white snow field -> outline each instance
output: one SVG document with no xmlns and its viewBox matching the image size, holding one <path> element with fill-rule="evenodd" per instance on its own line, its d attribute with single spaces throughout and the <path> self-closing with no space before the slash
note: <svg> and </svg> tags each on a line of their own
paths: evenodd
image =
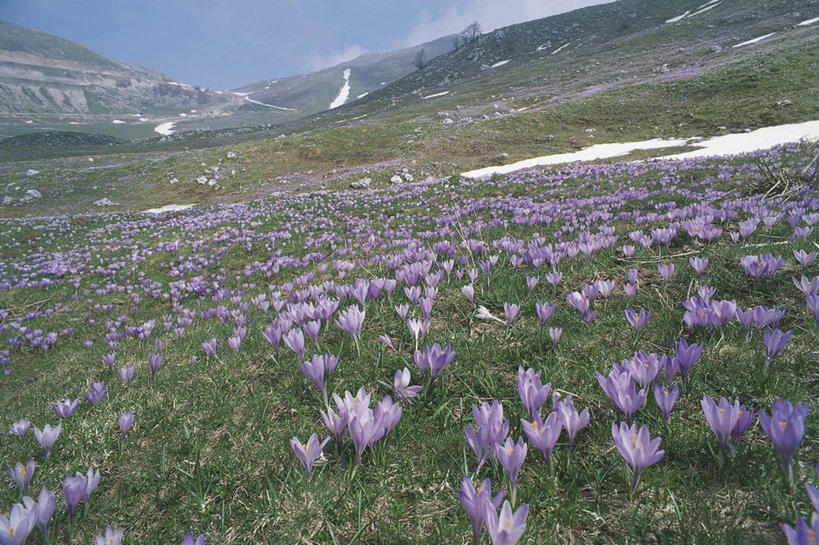
<svg viewBox="0 0 819 545">
<path fill-rule="evenodd" d="M 777 33 L 773 32 L 775 33 L 770 33 L 747 41 L 736 44 L 731 47 L 735 48 L 753 44 L 761 41 L 772 36 Z"/>
<path fill-rule="evenodd" d="M 446 90 L 448 91 L 445 91 L 429 95 L 421 97 L 422 100 L 425 100 L 439 97 L 444 96 L 450 93 L 450 91 Z"/>
<path fill-rule="evenodd" d="M 665 140 L 661 139 L 624 143 L 597 144 L 576 152 L 537 157 L 502 166 L 492 166 L 461 173 L 465 178 L 483 178 L 498 174 L 505 174 L 532 167 L 602 159 L 626 155 L 636 150 L 647 150 L 686 146 L 698 148 L 694 150 L 655 158 L 656 159 L 682 159 L 742 154 L 766 149 L 779 145 L 797 142 L 801 140 L 819 140 L 819 120 L 761 128 L 747 133 L 731 134 L 704 139 L 698 137 Z"/>
<path fill-rule="evenodd" d="M 183 211 L 191 208 L 195 205 L 191 204 L 181 205 L 174 204 L 170 204 L 162 207 L 149 209 L 142 212 L 145 213 L 154 215 L 161 214 L 167 212 Z"/>
<path fill-rule="evenodd" d="M 173 128 L 176 122 L 165 122 L 154 127 L 154 131 L 162 135 L 169 135 L 173 133 Z"/>
<path fill-rule="evenodd" d="M 819 17 L 815 17 L 815 18 L 808 19 L 800 22 L 795 26 L 808 26 L 813 24 L 819 22 Z"/>
<path fill-rule="evenodd" d="M 334 109 L 341 106 L 345 104 L 349 96 L 350 92 L 350 85 L 349 81 L 350 79 L 351 69 L 348 68 L 343 71 L 343 85 L 335 99 L 333 100 L 329 106 L 329 109 Z"/>
</svg>

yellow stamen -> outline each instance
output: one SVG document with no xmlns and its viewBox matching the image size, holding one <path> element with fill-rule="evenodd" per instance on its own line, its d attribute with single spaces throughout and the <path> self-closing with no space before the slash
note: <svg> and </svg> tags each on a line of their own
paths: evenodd
<svg viewBox="0 0 819 545">
<path fill-rule="evenodd" d="M 535 430 L 537 430 L 538 426 L 538 425 L 537 421 L 532 421 L 532 423 L 531 423 Z"/>
<path fill-rule="evenodd" d="M 14 531 L 12 527 L 11 527 L 6 528 L 8 529 L 9 536 L 13 538 L 14 536 Z"/>
<path fill-rule="evenodd" d="M 305 452 L 306 455 L 308 451 L 308 446 L 307 444 L 303 444 L 302 446 Z"/>
<path fill-rule="evenodd" d="M 513 448 L 508 448 L 507 451 L 507 453 L 511 455 L 513 452 Z"/>
<path fill-rule="evenodd" d="M 505 526 L 507 529 L 510 525 L 511 521 L 510 519 L 506 519 L 505 522 Z"/>
<path fill-rule="evenodd" d="M 780 425 L 783 430 L 785 430 L 787 426 L 787 422 L 786 421 L 782 421 L 781 420 Z"/>
<path fill-rule="evenodd" d="M 720 408 L 719 410 L 721 414 L 724 414 L 725 411 L 724 408 Z"/>
</svg>

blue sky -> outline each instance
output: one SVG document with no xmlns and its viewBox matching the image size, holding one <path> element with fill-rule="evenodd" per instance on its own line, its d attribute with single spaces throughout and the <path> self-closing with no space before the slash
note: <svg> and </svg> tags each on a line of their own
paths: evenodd
<svg viewBox="0 0 819 545">
<path fill-rule="evenodd" d="M 0 0 L 0 18 L 79 42 L 111 58 L 161 70 L 180 81 L 215 88 L 235 88 L 253 81 L 308 72 L 348 60 L 368 51 L 383 51 L 416 44 L 458 31 L 473 21 L 478 20 L 485 31 L 610 0 L 182 0 Z"/>
</svg>

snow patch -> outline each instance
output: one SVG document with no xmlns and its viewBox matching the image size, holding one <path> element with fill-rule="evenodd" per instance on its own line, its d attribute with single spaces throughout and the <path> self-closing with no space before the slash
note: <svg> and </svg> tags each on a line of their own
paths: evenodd
<svg viewBox="0 0 819 545">
<path fill-rule="evenodd" d="M 158 208 L 154 208 L 143 211 L 144 213 L 153 215 L 160 214 L 167 212 L 183 211 L 191 208 L 195 205 L 191 204 L 181 205 L 174 204 L 170 204 Z"/>
<path fill-rule="evenodd" d="M 172 130 L 176 122 L 165 122 L 154 127 L 154 131 L 164 136 L 172 134 L 173 130 Z"/>
<path fill-rule="evenodd" d="M 429 95 L 421 97 L 422 100 L 425 100 L 438 97 L 444 96 L 450 93 L 450 91 L 446 90 L 448 91 L 445 91 Z"/>
<path fill-rule="evenodd" d="M 654 139 L 644 141 L 624 143 L 597 144 L 576 152 L 550 155 L 533 158 L 506 165 L 489 167 L 461 173 L 461 176 L 469 178 L 480 178 L 487 177 L 497 174 L 507 174 L 518 170 L 540 166 L 575 162 L 580 161 L 589 161 L 626 155 L 636 150 L 648 150 L 682 146 L 689 142 L 685 139 L 675 139 L 669 140 Z"/>
<path fill-rule="evenodd" d="M 360 99 L 368 95 L 369 93 L 370 92 L 365 92 L 360 94 L 355 98 Z"/>
<path fill-rule="evenodd" d="M 252 99 L 248 96 L 244 96 L 244 99 L 249 102 L 263 106 L 275 109 L 286 111 L 296 111 L 295 109 L 291 108 L 274 105 L 269 104 L 261 102 L 257 100 Z"/>
<path fill-rule="evenodd" d="M 811 19 L 805 20 L 797 24 L 796 26 L 808 26 L 813 24 L 817 22 L 819 22 L 819 17 L 816 17 Z"/>
<path fill-rule="evenodd" d="M 329 109 L 334 109 L 341 106 L 345 104 L 349 96 L 350 92 L 350 85 L 349 81 L 350 79 L 351 69 L 348 68 L 343 71 L 343 78 L 344 82 L 343 85 L 335 99 L 333 100 L 329 106 Z"/>
<path fill-rule="evenodd" d="M 490 68 L 495 68 L 500 67 L 505 65 L 511 61 L 511 59 L 508 59 L 504 60 L 497 62 L 490 66 Z"/>
<path fill-rule="evenodd" d="M 790 124 L 761 128 L 747 133 L 731 134 L 704 139 L 697 137 L 685 139 L 656 139 L 625 143 L 597 144 L 576 152 L 538 157 L 506 165 L 489 167 L 461 173 L 465 178 L 483 178 L 498 174 L 506 174 L 519 170 L 541 166 L 610 158 L 626 155 L 636 150 L 648 150 L 687 146 L 699 149 L 691 151 L 658 157 L 655 159 L 680 159 L 714 157 L 749 153 L 803 140 L 819 140 L 819 120 Z"/>
<path fill-rule="evenodd" d="M 112 124 L 125 124 L 125 122 L 121 120 L 117 119 L 113 119 L 115 120 L 112 120 Z"/>
<path fill-rule="evenodd" d="M 562 50 L 570 44 L 572 42 L 567 42 L 567 43 L 561 46 L 555 50 L 551 53 L 552 55 L 556 54 Z"/>
<path fill-rule="evenodd" d="M 731 134 L 718 136 L 691 144 L 695 147 L 701 148 L 694 151 L 686 152 L 664 157 L 668 159 L 682 159 L 698 157 L 710 157 L 748 153 L 770 148 L 775 146 L 798 142 L 802 140 L 819 140 L 819 120 L 761 128 L 747 133 Z"/>
<path fill-rule="evenodd" d="M 734 48 L 740 47 L 753 44 L 763 40 L 772 36 L 777 33 L 774 32 L 740 43 L 732 46 Z"/>
<path fill-rule="evenodd" d="M 684 13 L 678 16 L 672 18 L 665 21 L 665 23 L 675 23 L 687 18 L 695 16 L 710 10 L 719 5 L 721 0 L 712 0 L 698 7 L 693 13 L 688 10 Z"/>
</svg>

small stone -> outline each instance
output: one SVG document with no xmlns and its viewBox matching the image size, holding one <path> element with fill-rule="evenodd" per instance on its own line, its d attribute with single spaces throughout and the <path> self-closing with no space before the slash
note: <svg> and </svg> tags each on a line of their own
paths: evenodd
<svg viewBox="0 0 819 545">
<path fill-rule="evenodd" d="M 32 176 L 36 175 L 40 173 L 40 171 L 32 169 L 28 169 L 26 173 L 27 176 Z"/>
<path fill-rule="evenodd" d="M 390 179 L 390 183 L 395 184 L 399 184 L 402 182 L 402 178 L 398 175 L 393 175 Z"/>
<path fill-rule="evenodd" d="M 115 206 L 118 204 L 114 202 L 107 198 L 103 198 L 96 201 L 94 201 L 94 205 L 99 206 Z"/>
<path fill-rule="evenodd" d="M 449 119 L 448 117 L 444 119 L 442 123 L 445 125 L 450 125 L 454 123 L 454 122 L 450 117 Z"/>
<path fill-rule="evenodd" d="M 236 158 L 236 153 L 231 151 L 227 153 L 227 158 L 230 159 Z"/>
<path fill-rule="evenodd" d="M 372 182 L 372 178 L 366 177 L 361 179 L 350 184 L 351 187 L 357 189 L 364 189 L 369 188 Z"/>
<path fill-rule="evenodd" d="M 407 182 L 412 182 L 414 181 L 414 177 L 409 172 L 405 172 L 403 175 L 404 180 Z"/>
<path fill-rule="evenodd" d="M 174 184 L 179 182 L 179 180 L 175 177 L 170 180 L 169 181 L 170 184 Z"/>
<path fill-rule="evenodd" d="M 197 183 L 201 184 L 205 184 L 208 182 L 208 178 L 205 176 L 201 176 L 196 179 Z"/>
<path fill-rule="evenodd" d="M 32 189 L 30 189 L 26 191 L 26 195 L 32 198 L 36 198 L 38 199 L 42 197 L 42 195 L 39 191 Z"/>
</svg>

